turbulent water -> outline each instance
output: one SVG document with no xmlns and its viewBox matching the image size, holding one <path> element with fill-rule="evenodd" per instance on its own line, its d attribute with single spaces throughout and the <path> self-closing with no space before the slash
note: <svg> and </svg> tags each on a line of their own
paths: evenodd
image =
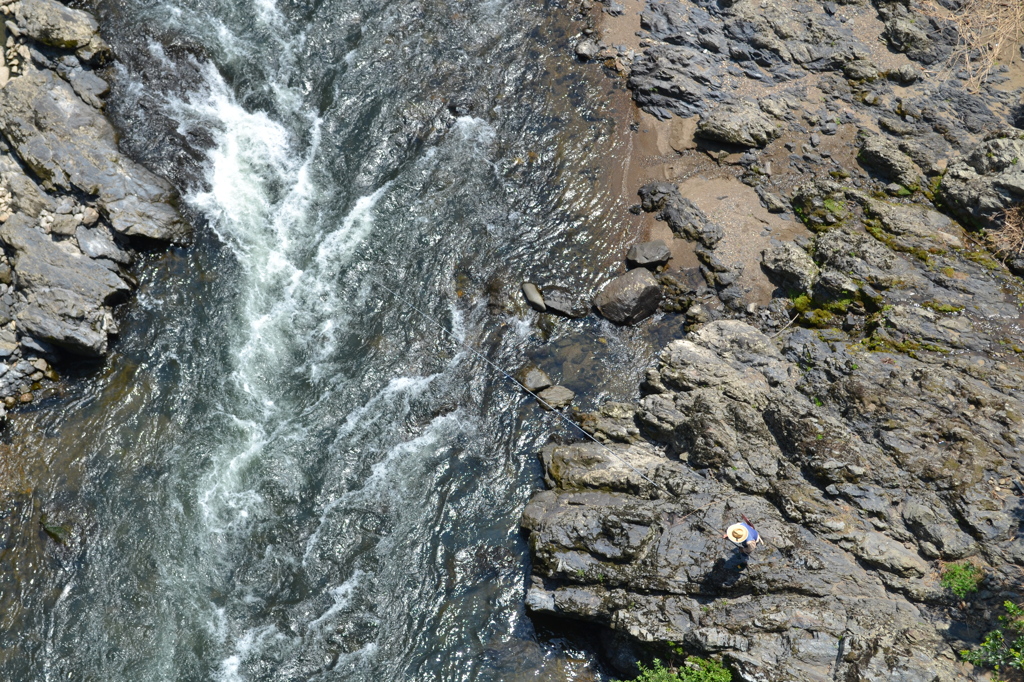
<svg viewBox="0 0 1024 682">
<path fill-rule="evenodd" d="M 592 656 L 538 631 L 522 607 L 528 552 L 517 526 L 522 506 L 541 482 L 534 454 L 550 435 L 566 431 L 462 343 L 509 369 L 535 360 L 593 404 L 603 396 L 629 397 L 651 348 L 636 332 L 615 330 L 595 319 L 541 321 L 524 307 L 516 290 L 523 279 L 562 283 L 586 297 L 609 273 L 634 235 L 619 221 L 626 206 L 602 184 L 602 168 L 621 151 L 611 102 L 622 100 L 616 81 L 570 59 L 564 10 L 535 1 L 331 0 L 128 0 L 100 5 L 104 29 L 119 55 L 111 113 L 125 131 L 123 147 L 178 184 L 198 235 L 192 247 L 143 259 L 138 298 L 124 313 L 122 338 L 105 368 L 83 368 L 64 393 L 13 419 L 5 436 L 7 462 L 18 461 L 26 538 L 7 546 L 0 678 L 14 680 L 440 680 L 599 679 Z M 62 543 L 30 526 L 40 514 L 69 530 Z"/>
</svg>

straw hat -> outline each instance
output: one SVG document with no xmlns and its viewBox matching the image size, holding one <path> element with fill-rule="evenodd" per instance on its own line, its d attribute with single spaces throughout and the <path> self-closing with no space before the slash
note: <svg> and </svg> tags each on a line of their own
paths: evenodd
<svg viewBox="0 0 1024 682">
<path fill-rule="evenodd" d="M 749 532 L 743 523 L 737 523 L 728 527 L 726 534 L 729 540 L 740 545 L 747 540 L 749 535 Z"/>
</svg>

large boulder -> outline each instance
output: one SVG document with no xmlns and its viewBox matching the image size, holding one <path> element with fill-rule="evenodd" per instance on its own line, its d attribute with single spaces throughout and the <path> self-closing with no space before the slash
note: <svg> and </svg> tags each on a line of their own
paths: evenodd
<svg viewBox="0 0 1024 682">
<path fill-rule="evenodd" d="M 990 140 L 982 144 L 971 153 L 953 160 L 949 165 L 940 189 L 942 197 L 948 207 L 969 225 L 991 229 L 1002 226 L 1002 215 L 1007 209 L 1024 202 L 1024 131 L 1014 131 L 1014 135 Z"/>
<path fill-rule="evenodd" d="M 89 59 L 110 54 L 110 48 L 100 36 L 98 23 L 91 15 L 83 11 L 69 8 L 54 0 L 21 0 L 14 4 L 16 22 L 20 31 L 41 43 L 54 47 L 78 51 L 79 55 Z"/>
<path fill-rule="evenodd" d="M 18 311 L 17 319 L 20 330 L 82 355 L 98 357 L 106 353 L 109 334 L 116 330 L 109 306 L 127 293 L 129 289 L 126 283 L 110 269 L 55 242 L 35 225 L 35 221 L 23 214 L 15 214 L 0 226 L 0 241 L 13 252 L 13 263 L 19 286 L 26 294 L 27 304 Z"/>
<path fill-rule="evenodd" d="M 721 105 L 711 110 L 702 117 L 697 129 L 697 135 L 702 138 L 746 147 L 764 147 L 779 135 L 779 130 L 773 118 L 763 112 L 756 102 L 747 103 L 730 103 Z"/>
<path fill-rule="evenodd" d="M 639 268 L 630 271 L 611 280 L 593 300 L 593 304 L 603 316 L 617 324 L 634 324 L 650 316 L 656 312 L 662 300 L 661 288 L 653 275 L 647 269 Z"/>
<path fill-rule="evenodd" d="M 42 180 L 44 187 L 58 188 L 68 192 L 82 192 L 98 197 L 98 205 L 116 231 L 130 237 L 139 237 L 168 242 L 185 242 L 189 236 L 189 228 L 171 202 L 177 198 L 171 185 L 120 153 L 114 128 L 101 113 L 81 100 L 67 83 L 49 71 L 31 71 L 24 76 L 13 79 L 0 91 L 0 128 L 27 166 Z"/>
</svg>

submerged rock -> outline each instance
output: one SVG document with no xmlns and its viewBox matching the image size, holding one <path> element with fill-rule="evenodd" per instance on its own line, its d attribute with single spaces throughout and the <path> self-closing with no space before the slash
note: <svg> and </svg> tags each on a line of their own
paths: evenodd
<svg viewBox="0 0 1024 682">
<path fill-rule="evenodd" d="M 529 392 L 536 393 L 552 386 L 553 382 L 546 372 L 535 366 L 529 366 L 521 371 L 517 378 Z"/>
<path fill-rule="evenodd" d="M 541 402 L 541 406 L 545 409 L 552 410 L 557 410 L 565 407 L 570 404 L 575 397 L 575 393 L 564 386 L 557 385 L 546 388 L 536 395 Z"/>
</svg>

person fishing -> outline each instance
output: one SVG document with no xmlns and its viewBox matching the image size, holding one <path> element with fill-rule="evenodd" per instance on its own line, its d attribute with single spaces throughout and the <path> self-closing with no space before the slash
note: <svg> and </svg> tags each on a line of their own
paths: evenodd
<svg viewBox="0 0 1024 682">
<path fill-rule="evenodd" d="M 758 532 L 752 525 L 745 515 L 741 515 L 742 522 L 736 523 L 728 527 L 723 538 L 728 540 L 734 544 L 742 553 L 749 556 L 753 553 L 759 543 L 763 542 Z"/>
</svg>

